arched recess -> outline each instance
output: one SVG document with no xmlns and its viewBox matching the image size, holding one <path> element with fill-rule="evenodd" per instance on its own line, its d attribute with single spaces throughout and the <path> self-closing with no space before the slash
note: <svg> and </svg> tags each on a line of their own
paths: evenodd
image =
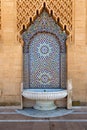
<svg viewBox="0 0 87 130">
<path fill-rule="evenodd" d="M 24 42 L 23 51 L 23 64 L 24 62 L 23 71 L 23 87 L 26 88 L 48 88 L 66 88 L 66 80 L 67 76 L 66 71 L 66 41 L 67 35 L 65 31 L 62 31 L 61 27 L 56 23 L 52 17 L 52 16 L 49 15 L 46 10 L 43 10 L 43 11 L 31 25 L 27 30 L 22 33 L 22 37 Z M 42 51 L 44 53 L 41 53 L 41 47 L 43 48 Z M 43 84 L 41 80 L 43 80 L 44 83 Z M 38 67 L 39 69 L 40 67 L 40 73 L 39 71 Z M 48 49 L 49 51 L 48 53 L 47 51 Z M 47 85 L 45 82 L 47 81 Z M 46 53 L 47 52 L 47 54 L 43 54 Z M 48 81 L 49 78 L 50 81 Z M 38 81 L 38 82 L 35 81 L 39 80 Z M 46 62 L 49 61 L 48 63 Z M 43 61 L 43 66 L 42 64 Z M 44 66 L 45 63 L 45 68 Z M 37 67 L 36 69 L 34 68 Z M 43 77 L 44 74 L 44 79 Z M 54 69 L 54 73 L 53 71 Z M 55 51 L 52 51 L 53 50 Z M 46 59 L 47 58 L 49 59 Z M 54 78 L 51 78 L 52 77 Z"/>
</svg>

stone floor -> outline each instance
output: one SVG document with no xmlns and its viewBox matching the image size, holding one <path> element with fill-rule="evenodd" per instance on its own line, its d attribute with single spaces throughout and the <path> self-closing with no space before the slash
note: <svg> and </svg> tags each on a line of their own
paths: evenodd
<svg viewBox="0 0 87 130">
<path fill-rule="evenodd" d="M 15 109 L 0 109 L 0 130 L 87 130 L 87 109 L 79 109 L 75 110 L 70 114 L 64 116 L 49 118 L 35 118 L 27 116 L 22 115 L 17 113 Z"/>
<path fill-rule="evenodd" d="M 57 108 L 54 110 L 47 110 L 43 111 L 34 109 L 32 107 L 30 108 L 25 108 L 22 110 L 17 110 L 16 112 L 23 115 L 32 117 L 41 118 L 49 118 L 62 116 L 67 115 L 73 112 L 73 110 L 68 110 L 64 108 Z"/>
</svg>

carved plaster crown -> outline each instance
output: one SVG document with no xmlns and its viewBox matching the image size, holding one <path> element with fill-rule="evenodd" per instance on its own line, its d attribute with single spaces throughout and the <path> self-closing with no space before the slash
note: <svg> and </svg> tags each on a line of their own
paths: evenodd
<svg viewBox="0 0 87 130">
<path fill-rule="evenodd" d="M 49 14 L 52 14 L 56 22 L 60 22 L 63 28 L 64 28 L 64 25 L 66 29 L 70 34 L 72 31 L 72 2 L 73 4 L 72 0 L 20 0 L 22 1 L 17 0 L 16 5 L 17 3 L 17 28 L 18 32 L 21 32 L 22 28 L 23 30 L 23 26 L 24 24 L 26 28 L 28 24 L 30 24 L 31 21 L 34 21 L 37 16 L 37 15 L 41 14 L 42 10 L 44 7 L 45 6 L 48 11 Z"/>
</svg>

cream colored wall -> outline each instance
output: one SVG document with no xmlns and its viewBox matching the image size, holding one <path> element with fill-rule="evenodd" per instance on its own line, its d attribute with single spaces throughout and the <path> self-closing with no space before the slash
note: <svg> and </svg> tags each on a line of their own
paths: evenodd
<svg viewBox="0 0 87 130">
<path fill-rule="evenodd" d="M 0 103 L 6 102 L 11 103 L 20 102 L 20 88 L 21 84 L 22 70 L 22 48 L 20 44 L 18 42 L 17 44 L 16 35 L 17 34 L 16 27 L 16 5 L 14 0 L 2 0 L 2 29 L 1 34 L 0 51 L 0 88 L 1 92 L 0 99 Z"/>
<path fill-rule="evenodd" d="M 68 45 L 68 63 L 69 77 L 72 79 L 73 83 L 73 100 L 76 101 L 86 102 L 87 104 L 87 33 L 86 35 L 87 30 L 86 21 L 87 23 L 86 15 L 87 17 L 86 10 L 87 6 L 86 2 L 87 2 L 86 0 L 75 0 L 75 5 L 74 10 L 75 8 L 74 15 L 74 40 L 72 44 L 70 45 Z"/>
<path fill-rule="evenodd" d="M 16 19 L 16 0 L 1 0 L 2 2 L 2 26 L 0 44 L 0 88 L 1 92 L 0 97 L 0 103 L 12 103 L 17 104 L 15 103 L 20 103 L 21 99 L 21 92 L 22 72 L 22 48 L 20 44 L 20 43 L 17 42 L 17 38 Z M 68 47 L 68 78 L 71 78 L 73 82 L 73 100 L 76 101 L 87 102 L 87 34 L 86 15 L 87 17 L 86 8 L 86 0 L 75 0 L 74 6 L 73 19 L 73 39 L 74 39 L 72 43 L 68 44 L 67 49 Z"/>
</svg>

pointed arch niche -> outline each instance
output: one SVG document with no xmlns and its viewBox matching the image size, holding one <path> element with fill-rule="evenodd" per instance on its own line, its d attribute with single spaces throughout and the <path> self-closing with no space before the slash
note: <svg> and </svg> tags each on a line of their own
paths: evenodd
<svg viewBox="0 0 87 130">
<path fill-rule="evenodd" d="M 66 88 L 67 75 L 66 72 L 66 41 L 67 35 L 65 31 L 62 31 L 62 29 L 47 12 L 46 10 L 43 10 L 41 14 L 37 18 L 28 28 L 27 30 L 22 33 L 22 37 L 24 42 L 23 51 L 23 87 L 26 88 Z"/>
</svg>

